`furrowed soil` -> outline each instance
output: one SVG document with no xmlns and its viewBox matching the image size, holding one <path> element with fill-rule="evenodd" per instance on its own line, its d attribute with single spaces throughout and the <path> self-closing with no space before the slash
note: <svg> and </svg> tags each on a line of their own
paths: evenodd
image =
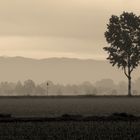
<svg viewBox="0 0 140 140">
<path fill-rule="evenodd" d="M 140 122 L 125 122 L 121 121 L 117 122 L 91 122 L 74 122 L 70 121 L 72 122 L 46 122 L 42 123 L 40 122 L 34 123 L 30 122 L 26 123 L 25 122 L 21 123 L 0 123 L 0 139 L 3 140 L 139 140 L 140 138 L 140 132 L 139 134 L 140 128 Z"/>
</svg>

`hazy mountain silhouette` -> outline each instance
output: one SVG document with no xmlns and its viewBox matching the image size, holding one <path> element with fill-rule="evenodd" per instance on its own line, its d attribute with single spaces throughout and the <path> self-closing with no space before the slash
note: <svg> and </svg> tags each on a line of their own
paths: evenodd
<svg viewBox="0 0 140 140">
<path fill-rule="evenodd" d="M 69 83 L 73 84 L 76 83 L 80 83 L 84 81 L 88 81 L 93 82 L 100 80 L 104 78 L 110 78 L 114 80 L 114 81 L 127 80 L 122 71 L 120 70 L 116 70 L 118 69 L 113 67 L 106 61 L 100 61 L 87 59 L 87 60 L 78 59 L 70 58 L 59 58 L 39 59 L 41 60 L 21 57 L 0 57 L 0 81 L 10 81 L 14 82 L 19 80 L 23 81 L 27 79 L 31 79 L 35 81 L 36 82 L 42 82 L 48 80 L 59 83 L 64 83 L 62 84 Z M 138 77 L 139 73 L 138 72 L 140 68 L 138 68 L 134 73 L 134 78 Z"/>
</svg>

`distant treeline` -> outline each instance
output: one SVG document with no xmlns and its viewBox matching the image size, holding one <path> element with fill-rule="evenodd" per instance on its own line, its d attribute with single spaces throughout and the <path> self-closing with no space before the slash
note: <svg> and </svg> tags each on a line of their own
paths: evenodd
<svg viewBox="0 0 140 140">
<path fill-rule="evenodd" d="M 69 84 L 65 85 L 61 84 L 55 84 L 51 81 L 44 82 L 40 84 L 36 84 L 34 81 L 29 79 L 23 82 L 18 81 L 17 83 L 9 82 L 1 82 L 0 85 L 0 95 L 11 95 L 9 96 L 16 95 L 22 95 L 20 96 L 27 95 L 25 96 L 40 95 L 44 96 L 47 95 L 60 95 L 58 96 L 65 95 L 89 95 L 87 96 L 93 95 L 91 96 L 98 95 L 127 95 L 127 83 L 123 81 L 122 81 L 117 84 L 116 85 L 112 79 L 103 79 L 99 81 L 98 81 L 94 84 L 91 83 L 86 81 L 80 84 L 75 84 L 71 85 Z M 140 91 L 140 78 L 139 78 L 132 84 L 133 90 L 133 94 L 138 95 L 139 95 Z"/>
</svg>

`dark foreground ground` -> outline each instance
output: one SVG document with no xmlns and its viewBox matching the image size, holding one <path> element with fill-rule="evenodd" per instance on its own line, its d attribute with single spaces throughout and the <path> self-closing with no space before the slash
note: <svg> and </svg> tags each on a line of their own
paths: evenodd
<svg viewBox="0 0 140 140">
<path fill-rule="evenodd" d="M 42 122 L 37 122 L 35 123 L 31 122 L 15 123 L 17 122 L 11 123 L 0 123 L 0 139 L 3 140 L 139 140 L 140 138 L 140 122 L 118 121 L 105 122 L 103 121 L 98 122 L 94 121 L 84 122 L 75 122 L 71 121 L 67 122 L 61 121 L 63 122 L 46 122 L 40 123 Z"/>
<path fill-rule="evenodd" d="M 114 120 L 106 121 L 102 120 L 98 121 L 94 120 L 95 121 L 65 121 L 50 121 L 36 122 L 38 121 L 33 122 L 27 121 L 29 122 L 20 122 L 16 121 L 10 122 L 0 122 L 0 140 L 140 140 L 140 120 L 134 121 L 136 120 Z M 0 97 L 0 114 L 6 113 L 10 114 L 15 117 L 36 117 L 49 116 L 53 117 L 60 116 L 64 114 L 72 114 L 86 116 L 92 115 L 95 116 L 102 116 L 111 114 L 115 112 L 123 112 L 135 115 L 140 117 L 140 97 L 91 97 L 38 97 L 40 98 L 34 97 Z"/>
</svg>

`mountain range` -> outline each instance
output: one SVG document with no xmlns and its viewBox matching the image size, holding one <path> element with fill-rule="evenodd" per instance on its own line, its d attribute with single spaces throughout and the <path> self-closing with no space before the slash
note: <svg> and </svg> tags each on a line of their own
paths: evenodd
<svg viewBox="0 0 140 140">
<path fill-rule="evenodd" d="M 123 81 L 127 80 L 122 70 L 117 68 L 118 67 L 112 67 L 110 63 L 106 60 L 98 60 L 86 59 L 66 58 L 53 58 L 39 59 L 35 59 L 20 57 L 2 57 L 1 55 L 0 60 L 0 82 L 3 81 L 16 82 L 20 80 L 20 81 L 24 81 L 28 79 L 33 79 L 36 83 L 40 83 L 45 81 L 50 80 L 55 83 L 66 84 L 77 84 L 81 83 L 85 81 L 88 81 L 93 83 L 102 79 L 112 79 L 115 81 L 113 82 Z M 140 73 L 140 67 L 138 67 L 133 73 L 133 80 L 137 79 L 139 77 Z"/>
</svg>

